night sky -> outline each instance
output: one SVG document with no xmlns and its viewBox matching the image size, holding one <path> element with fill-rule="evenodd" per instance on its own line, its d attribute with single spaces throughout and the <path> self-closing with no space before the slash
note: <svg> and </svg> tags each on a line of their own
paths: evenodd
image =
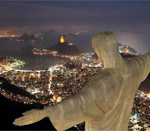
<svg viewBox="0 0 150 131">
<path fill-rule="evenodd" d="M 48 1 L 43 2 L 39 1 L 25 2 L 20 2 L 11 1 L 7 2 L 0 2 L 0 35 L 7 34 L 15 34 L 19 35 L 25 32 L 30 33 L 38 34 L 44 31 L 53 29 L 62 32 L 66 33 L 71 32 L 73 33 L 78 32 L 89 32 L 94 34 L 101 31 L 108 30 L 113 31 L 116 35 L 119 42 L 124 45 L 129 45 L 135 49 L 140 53 L 147 53 L 150 49 L 150 2 L 146 1 L 144 2 L 140 1 L 126 2 L 127 1 L 122 2 L 106 1 L 107 2 L 97 1 L 93 2 L 91 1 L 87 2 L 83 1 L 72 2 L 65 1 L 67 2 L 61 1 Z"/>
</svg>

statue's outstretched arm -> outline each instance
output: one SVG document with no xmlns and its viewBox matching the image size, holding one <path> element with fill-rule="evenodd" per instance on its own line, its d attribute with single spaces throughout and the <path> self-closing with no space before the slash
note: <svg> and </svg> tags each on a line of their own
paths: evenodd
<svg viewBox="0 0 150 131">
<path fill-rule="evenodd" d="M 148 75 L 150 71 L 150 52 L 149 52 L 144 55 L 139 56 L 131 58 L 128 58 L 126 61 L 128 65 L 132 65 L 134 66 L 130 66 L 130 71 L 131 69 L 133 73 L 131 73 L 135 75 L 135 77 L 139 76 L 140 77 L 139 80 L 140 80 L 139 83 L 140 83 L 145 80 Z"/>
<path fill-rule="evenodd" d="M 113 94 L 118 94 L 119 88 L 117 91 L 116 88 L 116 83 L 112 77 L 111 73 L 106 71 L 102 71 L 102 72 L 96 75 L 88 82 L 84 88 L 75 95 L 71 97 L 68 98 L 60 103 L 53 106 L 48 106 L 47 108 L 46 106 L 44 110 L 32 110 L 23 114 L 24 116 L 19 118 L 14 121 L 14 124 L 20 126 L 34 123 L 44 118 L 45 117 L 49 117 L 49 118 L 54 126 L 57 130 L 65 130 L 73 126 L 83 122 L 94 118 L 98 118 L 101 119 L 105 113 L 107 113 L 113 107 L 116 100 L 118 96 Z"/>
<path fill-rule="evenodd" d="M 118 91 L 120 91 L 120 89 L 116 90 L 117 86 L 119 86 L 119 83 L 116 87 L 116 82 L 113 77 L 112 79 L 112 75 L 113 73 L 115 78 L 115 74 L 112 72 L 103 71 L 93 77 L 85 86 L 82 90 L 75 95 L 71 97 L 68 98 L 55 106 L 46 107 L 45 110 L 52 123 L 57 130 L 65 130 L 73 126 L 88 120 L 93 119 L 100 119 L 107 113 L 112 109 L 115 104 L 116 100 L 118 97 Z M 120 78 L 117 79 L 119 80 L 121 84 L 121 82 Z"/>
</svg>

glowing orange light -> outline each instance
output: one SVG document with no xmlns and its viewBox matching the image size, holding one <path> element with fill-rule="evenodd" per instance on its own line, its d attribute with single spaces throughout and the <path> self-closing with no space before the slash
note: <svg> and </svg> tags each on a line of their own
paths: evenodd
<svg viewBox="0 0 150 131">
<path fill-rule="evenodd" d="M 129 53 L 129 49 L 127 47 L 125 50 L 125 53 Z"/>
<path fill-rule="evenodd" d="M 57 99 L 57 102 L 61 102 L 62 100 L 61 96 L 60 98 L 59 96 Z"/>
<path fill-rule="evenodd" d="M 64 43 L 65 41 L 65 37 L 62 35 L 61 34 L 59 41 L 60 43 Z"/>
</svg>

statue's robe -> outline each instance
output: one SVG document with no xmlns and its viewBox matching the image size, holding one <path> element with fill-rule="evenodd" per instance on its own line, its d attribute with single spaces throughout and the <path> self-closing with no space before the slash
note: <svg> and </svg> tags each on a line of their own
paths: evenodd
<svg viewBox="0 0 150 131">
<path fill-rule="evenodd" d="M 116 68 L 108 68 L 103 70 L 98 73 L 93 77 L 91 79 L 80 92 L 73 96 L 68 98 L 62 102 L 54 106 L 50 106 L 45 108 L 47 115 L 54 126 L 58 131 L 65 130 L 71 127 L 80 123 L 85 122 L 85 130 L 94 131 L 109 131 L 114 130 L 123 131 L 127 131 L 129 120 L 131 114 L 135 93 L 140 84 L 147 76 L 150 70 L 150 53 L 146 53 L 148 54 L 142 56 L 138 56 L 133 58 L 124 59 L 120 66 Z M 120 64 L 119 62 L 118 60 L 118 64 Z"/>
</svg>

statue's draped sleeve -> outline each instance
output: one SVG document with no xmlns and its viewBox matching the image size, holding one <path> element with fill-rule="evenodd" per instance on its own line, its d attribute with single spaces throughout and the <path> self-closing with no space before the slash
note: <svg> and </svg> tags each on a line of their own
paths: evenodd
<svg viewBox="0 0 150 131">
<path fill-rule="evenodd" d="M 94 111 L 96 109 L 92 106 L 94 106 L 94 102 L 93 105 L 91 102 L 92 97 L 91 95 L 93 94 L 89 94 L 87 91 L 83 92 L 83 91 L 76 94 L 76 95 L 69 98 L 68 98 L 61 103 L 58 104 L 54 106 L 50 106 L 45 108 L 46 112 L 47 113 L 50 120 L 54 126 L 58 131 L 65 130 L 72 127 L 73 126 L 81 123 L 87 120 L 89 116 L 88 112 L 93 108 Z M 89 105 L 87 104 L 91 104 L 91 105 Z M 87 105 L 88 105 L 88 107 L 86 106 Z"/>
<path fill-rule="evenodd" d="M 139 77 L 140 83 L 145 80 L 149 73 L 150 69 L 150 52 L 147 53 L 147 54 L 131 58 L 130 57 L 128 61 L 132 64 L 134 64 L 134 66 L 129 66 L 134 68 L 131 69 L 133 73 L 135 76 L 135 77 L 139 76 L 140 78 Z"/>
<path fill-rule="evenodd" d="M 110 77 L 107 77 L 108 75 L 110 76 L 110 74 L 109 73 L 105 74 L 102 73 L 102 77 L 100 74 L 100 76 L 102 79 L 100 81 L 99 75 L 92 80 L 90 80 L 90 85 L 86 84 L 86 87 L 85 87 L 75 95 L 71 97 L 68 98 L 62 102 L 57 104 L 53 106 L 45 107 L 45 110 L 47 115 L 54 126 L 58 131 L 63 130 L 65 130 L 72 127 L 73 126 L 81 123 L 90 119 L 97 118 L 99 119 L 104 115 L 105 111 L 110 110 L 110 107 L 108 106 L 113 106 L 114 102 L 114 100 L 112 101 L 113 98 L 109 94 L 107 91 L 107 88 L 109 91 L 113 90 L 112 86 L 108 86 L 111 84 L 107 81 L 109 80 L 110 82 Z M 104 102 L 104 96 L 108 98 L 108 103 L 106 102 Z M 103 84 L 101 84 L 101 81 L 103 81 Z M 90 86 L 94 84 L 94 88 L 93 86 Z M 103 108 L 103 109 L 101 108 L 102 106 Z M 107 97 L 106 95 L 107 92 Z"/>
<path fill-rule="evenodd" d="M 84 122 L 86 118 L 85 114 L 82 111 L 82 106 L 83 102 L 81 96 L 82 98 L 82 94 L 81 93 L 65 100 L 61 103 L 57 104 L 57 105 L 45 108 L 45 109 L 48 114 L 49 118 L 54 126 L 57 130 L 64 130 L 69 128 L 80 123 Z M 85 99 L 84 96 L 83 99 Z"/>
<path fill-rule="evenodd" d="M 47 113 L 50 120 L 54 126 L 58 131 L 65 130 L 73 126 L 83 122 L 85 121 L 86 117 L 83 113 L 81 108 L 82 104 L 82 101 L 80 97 L 75 96 L 63 101 L 63 102 L 58 104 L 54 106 L 46 107 L 45 109 Z"/>
</svg>

